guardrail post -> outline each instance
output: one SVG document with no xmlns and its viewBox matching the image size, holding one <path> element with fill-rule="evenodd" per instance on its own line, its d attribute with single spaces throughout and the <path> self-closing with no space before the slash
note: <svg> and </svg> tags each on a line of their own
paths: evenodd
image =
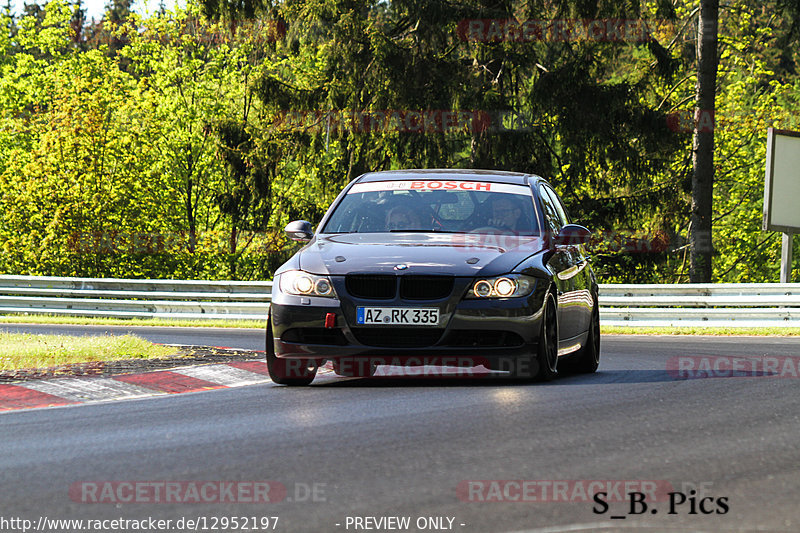
<svg viewBox="0 0 800 533">
<path fill-rule="evenodd" d="M 791 281 L 792 262 L 793 254 L 793 234 L 789 233 L 782 233 L 782 245 L 781 262 L 780 281 L 782 283 L 790 283 Z"/>
</svg>

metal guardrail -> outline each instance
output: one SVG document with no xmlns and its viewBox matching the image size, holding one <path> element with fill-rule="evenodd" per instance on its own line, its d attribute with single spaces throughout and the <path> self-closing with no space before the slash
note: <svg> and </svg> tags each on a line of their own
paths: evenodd
<svg viewBox="0 0 800 533">
<path fill-rule="evenodd" d="M 141 280 L 106 278 L 74 278 L 0 275 L 0 314 L 41 314 L 129 318 L 174 318 L 197 319 L 264 319 L 268 312 L 272 281 Z M 606 326 L 713 326 L 736 327 L 800 326 L 800 283 L 788 284 L 707 284 L 653 285 L 607 284 L 600 286 L 601 321 Z"/>
<path fill-rule="evenodd" d="M 123 318 L 174 318 L 197 319 L 264 319 L 267 315 L 272 285 L 272 281 L 143 280 L 107 278 L 74 278 L 0 275 L 0 314 L 46 314 L 68 316 L 85 316 Z"/>
<path fill-rule="evenodd" d="M 800 283 L 779 284 L 763 283 L 747 284 L 679 284 L 671 285 L 651 284 L 609 284 L 600 286 L 601 323 L 610 326 L 646 326 L 759 327 L 800 327 Z"/>
</svg>

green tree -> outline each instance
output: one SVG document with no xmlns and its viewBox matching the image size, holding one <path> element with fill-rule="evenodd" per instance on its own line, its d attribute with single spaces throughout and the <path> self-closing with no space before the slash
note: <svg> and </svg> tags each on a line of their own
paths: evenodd
<svg viewBox="0 0 800 533">
<path fill-rule="evenodd" d="M 557 41 L 527 42 L 472 42 L 459 38 L 458 25 L 469 19 L 507 19 L 517 16 L 543 20 L 638 17 L 641 11 L 627 4 L 590 5 L 579 2 L 530 3 L 521 14 L 513 2 L 452 4 L 441 1 L 398 0 L 390 3 L 288 2 L 279 5 L 249 4 L 237 12 L 228 4 L 205 3 L 207 13 L 231 18 L 272 10 L 278 20 L 291 21 L 286 38 L 276 43 L 274 60 L 257 84 L 256 93 L 275 122 L 281 125 L 292 111 L 305 117 L 305 123 L 265 136 L 255 149 L 265 151 L 290 144 L 293 148 L 278 169 L 276 180 L 280 210 L 316 220 L 344 183 L 365 171 L 402 167 L 479 167 L 535 172 L 550 178 L 566 198 L 573 213 L 602 231 L 623 223 L 635 228 L 642 219 L 657 221 L 656 212 L 684 207 L 670 198 L 681 180 L 668 177 L 674 151 L 681 145 L 681 135 L 668 129 L 667 115 L 649 91 L 654 79 L 674 76 L 673 60 L 657 41 L 638 44 Z M 398 121 L 409 111 L 478 111 L 490 116 L 528 116 L 527 127 L 507 129 L 496 123 L 487 129 L 473 122 L 459 130 L 440 127 L 421 133 L 393 127 L 392 110 L 399 110 Z M 630 270 L 630 262 L 653 261 L 648 258 L 609 254 L 602 257 L 601 271 Z M 337 120 L 340 115 L 372 118 L 389 111 L 375 129 Z M 635 59 L 631 68 L 618 67 L 629 58 Z"/>
</svg>

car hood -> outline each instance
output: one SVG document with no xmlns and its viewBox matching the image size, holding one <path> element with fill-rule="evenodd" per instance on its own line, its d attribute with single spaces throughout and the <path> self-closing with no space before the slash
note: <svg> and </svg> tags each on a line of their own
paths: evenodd
<svg viewBox="0 0 800 533">
<path fill-rule="evenodd" d="M 434 233 L 353 233 L 317 236 L 301 251 L 299 259 L 300 269 L 317 274 L 342 275 L 355 272 L 426 274 L 449 274 L 457 276 L 488 276 L 508 273 L 523 260 L 543 249 L 543 240 L 539 237 L 490 234 Z M 407 265 L 405 269 L 394 269 L 398 265 Z"/>
</svg>

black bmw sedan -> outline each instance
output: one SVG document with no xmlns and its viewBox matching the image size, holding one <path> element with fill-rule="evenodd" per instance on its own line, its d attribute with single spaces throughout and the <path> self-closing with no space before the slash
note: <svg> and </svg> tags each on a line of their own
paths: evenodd
<svg viewBox="0 0 800 533">
<path fill-rule="evenodd" d="M 571 223 L 560 199 L 549 184 L 537 175 L 479 170 L 408 170 L 366 173 L 352 181 L 333 202 L 315 232 L 308 221 L 292 221 L 285 230 L 290 239 L 308 243 L 275 272 L 267 330 L 266 357 L 271 378 L 278 384 L 308 385 L 321 365 L 330 360 L 336 373 L 347 376 L 372 376 L 379 365 L 484 367 L 500 375 L 548 380 L 563 372 L 595 372 L 599 362 L 598 286 L 583 246 L 591 233 L 584 227 Z"/>
</svg>

